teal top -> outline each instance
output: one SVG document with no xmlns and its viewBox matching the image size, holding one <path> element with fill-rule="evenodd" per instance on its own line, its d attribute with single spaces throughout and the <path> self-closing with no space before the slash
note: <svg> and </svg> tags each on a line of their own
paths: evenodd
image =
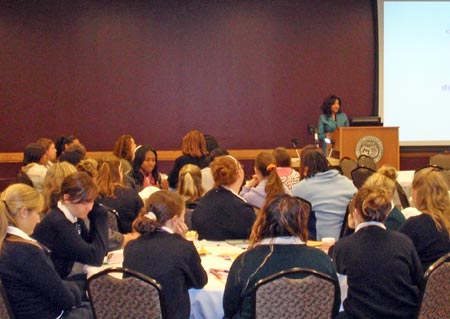
<svg viewBox="0 0 450 319">
<path fill-rule="evenodd" d="M 349 126 L 349 122 L 346 114 L 344 113 L 337 113 L 336 116 L 336 122 L 332 116 L 328 116 L 324 114 L 320 115 L 317 126 L 318 128 L 318 138 L 322 143 L 322 147 L 324 151 L 325 154 L 326 152 L 326 145 L 323 141 L 326 136 L 326 133 L 331 133 L 335 131 L 337 127 L 347 127 Z"/>
<path fill-rule="evenodd" d="M 397 207 L 394 207 L 389 214 L 384 223 L 387 229 L 394 230 L 398 230 L 406 220 L 406 218 L 405 217 Z"/>
</svg>

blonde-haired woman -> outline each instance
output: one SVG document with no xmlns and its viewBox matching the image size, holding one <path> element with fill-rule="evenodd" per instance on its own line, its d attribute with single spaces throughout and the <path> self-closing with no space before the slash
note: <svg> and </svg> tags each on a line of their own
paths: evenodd
<svg viewBox="0 0 450 319">
<path fill-rule="evenodd" d="M 191 164 L 187 164 L 182 167 L 179 174 L 179 182 L 177 187 L 177 191 L 182 197 L 186 203 L 191 202 L 196 202 L 200 199 L 203 194 L 202 181 L 202 176 L 200 168 L 196 165 Z"/>
<path fill-rule="evenodd" d="M 359 190 L 354 199 L 355 208 L 348 217 L 354 219 L 356 226 L 355 234 L 340 239 L 336 244 L 333 251 L 333 258 L 338 273 L 347 276 L 348 288 L 347 298 L 343 302 L 344 312 L 336 318 L 415 318 L 420 300 L 420 291 L 423 273 L 420 261 L 412 243 L 404 234 L 386 229 L 384 222 L 391 209 L 391 196 L 381 188 L 369 188 L 365 186 Z"/>
<path fill-rule="evenodd" d="M 77 171 L 76 167 L 68 162 L 58 162 L 51 166 L 48 170 L 45 177 L 44 182 L 43 192 L 44 198 L 44 205 L 43 212 L 44 214 L 48 212 L 56 206 L 59 199 L 61 195 L 61 185 L 64 179 L 71 174 Z"/>
<path fill-rule="evenodd" d="M 206 141 L 204 135 L 200 131 L 196 130 L 192 130 L 185 135 L 182 140 L 181 151 L 183 155 L 182 155 L 176 159 L 173 168 L 169 174 L 168 179 L 169 185 L 172 189 L 176 189 L 178 182 L 179 172 L 184 165 L 189 164 L 193 164 L 199 166 L 201 169 L 207 166 L 207 162 L 206 155 L 208 154 L 206 146 Z"/>
<path fill-rule="evenodd" d="M 244 174 L 241 164 L 231 155 L 216 157 L 210 165 L 215 184 L 215 188 L 206 193 L 199 201 L 192 215 L 192 228 L 198 232 L 200 239 L 216 240 L 237 239 L 247 239 L 250 234 L 251 228 L 256 217 L 254 209 L 243 198 L 238 195 L 239 190 L 243 182 Z"/>
<path fill-rule="evenodd" d="M 386 192 L 388 197 L 391 201 L 391 209 L 384 223 L 387 228 L 393 230 L 398 230 L 401 226 L 406 220 L 404 215 L 402 213 L 394 204 L 394 196 L 396 189 L 395 180 L 396 182 L 397 173 L 394 167 L 390 166 L 382 166 L 377 172 L 373 174 L 365 181 L 364 186 L 371 188 L 381 188 Z"/>
<path fill-rule="evenodd" d="M 281 194 L 290 193 L 288 189 L 283 184 L 277 172 L 277 169 L 275 157 L 271 154 L 266 152 L 260 152 L 255 159 L 254 170 L 255 174 L 253 175 L 252 179 L 247 181 L 239 194 L 251 205 L 259 209 L 263 206 L 266 201 L 277 195 Z"/>
<path fill-rule="evenodd" d="M 63 282 L 53 267 L 53 265 L 44 248 L 30 236 L 40 219 L 39 215 L 43 206 L 42 196 L 30 186 L 22 184 L 15 184 L 10 186 L 1 194 L 0 201 L 0 278 L 5 288 L 15 319 L 26 318 L 92 318 L 89 307 L 73 308 L 81 305 L 81 292 L 74 283 Z"/>
<path fill-rule="evenodd" d="M 196 206 L 198 201 L 203 195 L 204 191 L 202 185 L 202 173 L 200 169 L 197 165 L 187 164 L 182 167 L 179 174 L 179 181 L 177 187 L 177 191 L 183 199 L 185 203 L 186 209 L 185 218 L 185 222 L 189 229 L 193 228 L 192 227 L 192 213 Z"/>
<path fill-rule="evenodd" d="M 422 214 L 417 216 L 411 217 L 406 221 L 400 229 L 400 231 L 407 235 L 412 239 L 421 260 L 424 270 L 428 269 L 431 264 L 450 251 L 450 201 L 447 184 L 438 170 L 431 167 L 422 169 L 415 173 L 412 185 L 412 197 L 414 205 Z"/>
</svg>

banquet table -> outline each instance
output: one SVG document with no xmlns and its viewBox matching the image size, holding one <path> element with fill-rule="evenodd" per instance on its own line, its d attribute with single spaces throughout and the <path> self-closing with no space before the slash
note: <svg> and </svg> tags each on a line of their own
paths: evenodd
<svg viewBox="0 0 450 319">
<path fill-rule="evenodd" d="M 203 240 L 201 241 L 195 241 L 194 243 L 201 257 L 202 265 L 208 275 L 208 282 L 206 286 L 201 289 L 190 289 L 189 293 L 191 305 L 191 310 L 190 319 L 215 319 L 223 318 L 224 314 L 222 302 L 227 275 L 233 260 L 247 248 L 247 243 L 241 240 L 225 241 L 209 241 Z M 109 253 L 105 260 L 104 264 L 100 267 L 87 266 L 85 270 L 88 277 L 104 269 L 112 267 L 121 267 L 123 260 L 123 249 Z M 341 300 L 344 300 L 347 294 L 346 280 L 346 276 L 338 275 L 341 291 Z"/>
</svg>

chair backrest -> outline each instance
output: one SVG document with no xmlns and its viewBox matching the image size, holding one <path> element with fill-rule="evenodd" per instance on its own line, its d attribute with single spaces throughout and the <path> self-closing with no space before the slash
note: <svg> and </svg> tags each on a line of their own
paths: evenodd
<svg viewBox="0 0 450 319">
<path fill-rule="evenodd" d="M 369 176 L 376 172 L 375 171 L 367 167 L 356 167 L 351 173 L 353 184 L 354 184 L 356 188 L 360 189 L 363 185 Z"/>
<path fill-rule="evenodd" d="M 0 280 L 0 318 L 5 319 L 13 319 L 14 317 L 12 310 L 10 306 L 8 298 L 2 282 Z"/>
<path fill-rule="evenodd" d="M 354 169 L 358 167 L 358 163 L 354 160 L 348 157 L 343 157 L 340 161 L 340 165 L 343 175 L 350 179 L 352 179 L 351 173 L 353 170 Z"/>
<path fill-rule="evenodd" d="M 449 151 L 445 151 L 445 152 L 433 155 L 430 158 L 430 165 L 434 165 L 442 167 L 443 169 L 450 170 L 450 153 Z"/>
<path fill-rule="evenodd" d="M 395 185 L 396 191 L 402 207 L 402 209 L 409 207 L 410 207 L 410 205 L 408 197 L 402 186 L 396 181 L 395 180 Z"/>
<path fill-rule="evenodd" d="M 300 268 L 292 268 L 280 272 L 258 281 L 253 288 L 252 304 L 253 318 L 260 319 L 271 319 L 276 318 L 280 319 L 307 318 L 327 319 L 334 318 L 338 311 L 340 301 L 338 299 L 339 293 L 339 286 L 338 282 L 328 275 L 310 269 Z"/>
<path fill-rule="evenodd" d="M 369 156 L 365 155 L 360 155 L 357 160 L 358 167 L 359 166 L 366 167 L 371 169 L 375 171 L 377 170 L 376 164 L 373 158 Z"/>
<path fill-rule="evenodd" d="M 450 317 L 450 252 L 431 265 L 424 275 L 425 281 L 425 286 L 418 318 L 421 319 L 430 319 L 434 318 L 445 319 L 449 319 Z"/>
<path fill-rule="evenodd" d="M 105 209 L 107 211 L 108 223 L 109 228 L 113 231 L 118 231 L 118 225 L 119 213 L 114 209 L 104 204 L 100 203 L 99 205 Z"/>
<path fill-rule="evenodd" d="M 92 276 L 87 280 L 88 292 L 94 314 L 96 319 L 129 318 L 165 318 L 165 311 L 163 299 L 161 294 L 162 290 L 161 286 L 157 281 L 142 274 L 125 268 L 108 268 Z M 112 275 L 111 277 L 112 272 L 123 276 L 121 280 Z"/>
</svg>

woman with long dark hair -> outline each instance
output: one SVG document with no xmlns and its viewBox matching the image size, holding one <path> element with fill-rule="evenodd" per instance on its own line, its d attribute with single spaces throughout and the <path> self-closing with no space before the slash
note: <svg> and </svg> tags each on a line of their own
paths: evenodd
<svg viewBox="0 0 450 319">
<path fill-rule="evenodd" d="M 259 280 L 286 269 L 297 267 L 312 269 L 328 275 L 338 280 L 334 266 L 331 260 L 325 253 L 318 249 L 309 247 L 305 244 L 308 238 L 307 222 L 308 218 L 308 212 L 304 207 L 300 199 L 286 194 L 282 194 L 269 199 L 258 216 L 254 224 L 251 232 L 249 249 L 238 257 L 233 263 L 228 276 L 223 299 L 225 318 L 252 318 L 251 308 L 253 287 Z M 336 313 L 339 308 L 340 297 L 338 295 L 334 307 Z"/>
<path fill-rule="evenodd" d="M 132 165 L 132 170 L 128 174 L 128 180 L 131 187 L 140 192 L 145 188 L 149 186 L 153 186 L 157 187 L 161 189 L 167 189 L 168 187 L 167 180 L 163 179 L 158 169 L 158 158 L 156 150 L 147 145 L 143 145 L 136 148 Z"/>
</svg>

